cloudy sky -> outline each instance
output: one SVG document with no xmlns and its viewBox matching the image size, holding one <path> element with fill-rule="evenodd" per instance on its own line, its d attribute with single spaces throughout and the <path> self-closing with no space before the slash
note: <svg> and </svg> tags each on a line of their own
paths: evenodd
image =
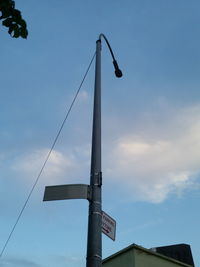
<svg viewBox="0 0 200 267">
<path fill-rule="evenodd" d="M 200 156 L 200 33 L 199 0 L 168 0 L 84 1 L 44 0 L 36 5 L 35 1 L 16 0 L 16 8 L 20 9 L 28 25 L 29 35 L 27 40 L 15 40 L 8 35 L 4 26 L 0 28 L 1 46 L 0 133 L 0 251 L 4 245 L 20 211 L 35 181 L 92 57 L 95 51 L 95 42 L 102 31 L 109 40 L 124 75 L 122 79 L 115 79 L 111 58 L 105 43 L 102 43 L 102 160 L 103 182 L 103 210 L 117 220 L 116 242 L 103 236 L 103 258 L 133 243 L 143 246 L 147 248 L 182 243 L 190 244 L 196 265 L 200 266 L 199 246 Z M 94 62 L 76 102 L 40 179 L 0 261 L 0 266 L 13 267 L 19 266 L 32 267 L 85 267 L 88 207 L 88 202 L 83 200 L 42 202 L 45 186 L 73 183 L 89 183 L 94 75 Z"/>
</svg>

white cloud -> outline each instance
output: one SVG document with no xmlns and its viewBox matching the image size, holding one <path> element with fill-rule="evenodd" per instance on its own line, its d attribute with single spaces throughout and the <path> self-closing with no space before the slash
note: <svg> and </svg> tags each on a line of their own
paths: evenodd
<svg viewBox="0 0 200 267">
<path fill-rule="evenodd" d="M 29 153 L 27 153 L 24 155 L 16 158 L 13 167 L 14 170 L 21 173 L 25 177 L 34 177 L 38 174 L 41 169 L 44 162 L 49 152 L 49 149 L 39 149 Z M 75 162 L 74 162 L 73 158 L 68 157 L 64 156 L 61 152 L 54 150 L 53 150 L 48 160 L 43 172 L 43 176 L 49 180 L 47 181 L 56 180 L 62 178 L 64 174 L 65 174 L 71 170 L 74 166 Z"/>
<path fill-rule="evenodd" d="M 135 134 L 124 135 L 117 139 L 111 150 L 106 160 L 107 174 L 115 180 L 121 186 L 132 195 L 134 199 L 144 200 L 156 203 L 164 201 L 171 193 L 175 193 L 179 195 L 186 189 L 194 186 L 194 178 L 200 171 L 200 166 L 199 162 L 200 156 L 200 106 L 185 108 L 187 109 L 173 110 L 174 113 L 168 111 L 168 116 L 165 114 L 159 114 L 160 120 L 156 114 L 156 119 L 154 122 L 154 116 L 147 115 L 151 122 L 151 129 L 148 129 L 148 122 L 145 134 L 135 131 Z M 164 115 L 165 121 L 162 121 L 162 115 Z M 152 132 L 152 124 L 154 129 Z"/>
<path fill-rule="evenodd" d="M 114 129 L 115 134 L 112 135 L 112 139 L 108 136 L 109 142 L 103 144 L 106 149 L 103 154 L 103 167 L 104 177 L 107 177 L 126 192 L 126 195 L 129 199 L 147 201 L 155 203 L 159 203 L 165 200 L 171 194 L 175 194 L 181 196 L 184 191 L 196 187 L 200 188 L 196 183 L 195 178 L 200 172 L 200 166 L 199 162 L 200 156 L 200 106 L 193 107 L 176 110 L 171 109 L 162 113 L 145 115 L 140 121 L 138 129 L 136 123 L 134 123 L 134 130 L 130 129 L 130 122 L 128 127 L 123 126 L 123 133 Z M 46 185 L 63 180 L 67 182 L 84 183 L 88 182 L 90 163 L 90 145 L 85 144 L 75 148 L 65 155 L 59 151 L 54 150 L 51 155 L 42 175 L 43 180 Z M 13 167 L 14 170 L 22 174 L 23 177 L 30 177 L 35 178 L 40 170 L 49 150 L 47 149 L 40 149 L 16 158 Z"/>
<path fill-rule="evenodd" d="M 90 146 L 87 144 L 77 147 L 75 146 L 73 149 L 63 152 L 57 150 L 53 150 L 43 170 L 41 177 L 42 183 L 48 185 L 58 183 L 85 183 L 89 176 L 90 158 L 90 152 L 89 154 Z M 27 181 L 28 183 L 32 180 L 36 179 L 46 159 L 50 149 L 45 148 L 41 148 L 30 152 L 27 152 L 22 155 L 18 155 L 13 161 L 12 166 L 12 170 L 16 173 L 16 177 L 22 181 L 22 182 Z"/>
<path fill-rule="evenodd" d="M 83 90 L 79 92 L 78 99 L 81 101 L 87 101 L 89 98 L 88 92 L 84 90 Z"/>
</svg>

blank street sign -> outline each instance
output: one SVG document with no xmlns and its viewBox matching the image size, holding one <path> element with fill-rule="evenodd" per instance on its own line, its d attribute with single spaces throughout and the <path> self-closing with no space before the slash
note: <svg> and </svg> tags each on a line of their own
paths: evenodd
<svg viewBox="0 0 200 267">
<path fill-rule="evenodd" d="M 61 200 L 68 199 L 90 199 L 90 186 L 85 184 L 70 184 L 68 185 L 63 185 L 49 186 L 45 187 L 45 191 L 43 201 Z"/>
</svg>

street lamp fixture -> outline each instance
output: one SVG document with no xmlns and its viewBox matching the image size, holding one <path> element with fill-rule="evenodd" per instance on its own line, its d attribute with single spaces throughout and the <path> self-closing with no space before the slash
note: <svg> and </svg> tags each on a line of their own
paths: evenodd
<svg viewBox="0 0 200 267">
<path fill-rule="evenodd" d="M 87 258 L 87 262 L 86 267 L 98 267 L 102 266 L 102 203 L 101 192 L 102 182 L 101 159 L 101 39 L 103 38 L 106 42 L 110 51 L 113 60 L 113 64 L 115 69 L 115 74 L 118 78 L 122 77 L 122 72 L 119 68 L 110 45 L 107 39 L 104 34 L 100 34 L 99 38 L 96 42 L 96 57 L 95 76 L 94 97 L 93 120 L 92 143 L 91 168 L 90 178 L 91 198 L 89 202 L 89 208 L 88 231 Z"/>
<path fill-rule="evenodd" d="M 89 202 L 88 235 L 87 242 L 87 248 L 86 267 L 102 267 L 102 188 L 101 154 L 101 39 L 103 38 L 106 42 L 111 54 L 113 60 L 113 64 L 115 69 L 115 74 L 117 78 L 122 77 L 122 71 L 120 70 L 110 45 L 107 39 L 104 34 L 100 34 L 99 38 L 96 42 L 96 57 L 95 74 L 94 97 L 93 118 L 92 141 L 91 163 L 90 180 L 90 185 L 80 184 L 67 185 L 47 186 L 45 189 L 44 197 L 44 201 L 54 200 L 73 199 L 87 199 Z"/>
</svg>

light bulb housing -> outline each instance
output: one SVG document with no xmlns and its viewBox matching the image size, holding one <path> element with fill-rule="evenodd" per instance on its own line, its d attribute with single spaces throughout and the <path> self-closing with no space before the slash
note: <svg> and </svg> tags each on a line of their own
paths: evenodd
<svg viewBox="0 0 200 267">
<path fill-rule="evenodd" d="M 115 69 L 115 73 L 116 77 L 121 78 L 123 75 L 121 70 L 119 69 L 118 64 L 116 60 L 113 60 L 113 64 Z"/>
</svg>

